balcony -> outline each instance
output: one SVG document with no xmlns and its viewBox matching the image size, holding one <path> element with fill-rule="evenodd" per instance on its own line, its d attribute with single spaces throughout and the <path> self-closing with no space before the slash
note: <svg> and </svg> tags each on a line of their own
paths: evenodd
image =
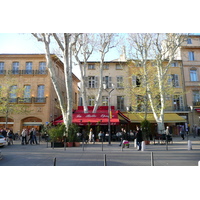
<svg viewBox="0 0 200 200">
<path fill-rule="evenodd" d="M 0 103 L 6 102 L 4 101 L 9 101 L 9 103 L 24 104 L 30 104 L 34 103 L 39 104 L 45 104 L 46 102 L 46 97 L 41 98 L 37 97 L 25 98 L 16 97 L 18 98 L 9 98 L 8 100 L 4 97 L 0 98 Z"/>
<path fill-rule="evenodd" d="M 32 103 L 32 98 L 18 98 L 18 103 Z"/>
<path fill-rule="evenodd" d="M 0 70 L 0 75 L 5 75 L 6 74 L 6 70 Z"/>
<path fill-rule="evenodd" d="M 48 74 L 48 70 L 8 70 L 8 74 L 11 75 L 46 75 Z M 6 75 L 6 70 L 0 70 L 0 76 L 1 74 Z"/>
<path fill-rule="evenodd" d="M 33 75 L 34 74 L 34 70 L 22 70 L 22 73 L 20 74 L 24 75 L 28 74 L 29 75 Z"/>
<path fill-rule="evenodd" d="M 34 97 L 34 103 L 46 103 L 46 98 L 42 98 Z"/>
<path fill-rule="evenodd" d="M 193 106 L 200 106 L 200 101 L 194 101 L 193 104 Z"/>
<path fill-rule="evenodd" d="M 34 70 L 34 74 L 39 75 L 47 75 L 48 74 L 48 70 Z"/>
<path fill-rule="evenodd" d="M 16 75 L 20 75 L 21 74 L 21 70 L 8 70 L 8 74 Z"/>
</svg>

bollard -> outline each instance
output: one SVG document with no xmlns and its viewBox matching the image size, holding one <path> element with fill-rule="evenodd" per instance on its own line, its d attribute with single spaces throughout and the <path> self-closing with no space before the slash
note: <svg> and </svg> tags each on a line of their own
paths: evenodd
<svg viewBox="0 0 200 200">
<path fill-rule="evenodd" d="M 53 166 L 56 166 L 56 156 L 53 160 Z"/>
<path fill-rule="evenodd" d="M 145 149 L 145 142 L 143 140 L 141 146 L 142 146 L 141 149 L 141 151 L 144 151 Z"/>
<path fill-rule="evenodd" d="M 188 150 L 192 150 L 192 145 L 190 140 L 188 140 Z"/>
<path fill-rule="evenodd" d="M 84 152 L 84 137 L 82 140 L 82 149 Z"/>
<path fill-rule="evenodd" d="M 104 154 L 104 166 L 107 166 L 106 158 L 106 154 Z"/>
<path fill-rule="evenodd" d="M 134 147 L 137 148 L 137 141 L 138 140 L 134 139 Z"/>
<path fill-rule="evenodd" d="M 198 166 L 200 166 L 200 160 L 198 163 Z"/>
<path fill-rule="evenodd" d="M 151 152 L 151 166 L 154 166 L 154 161 L 153 152 Z"/>
</svg>

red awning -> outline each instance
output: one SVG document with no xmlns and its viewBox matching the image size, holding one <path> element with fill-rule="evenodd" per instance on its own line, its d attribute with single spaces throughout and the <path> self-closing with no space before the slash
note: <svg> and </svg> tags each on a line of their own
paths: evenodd
<svg viewBox="0 0 200 200">
<path fill-rule="evenodd" d="M 77 124 L 80 125 L 108 125 L 108 113 L 78 113 L 76 114 L 77 113 L 73 114 L 73 118 L 72 122 Z M 110 118 L 110 124 L 113 125 L 119 125 L 119 121 L 118 116 L 116 112 L 114 114 L 112 111 L 112 118 Z"/>
<path fill-rule="evenodd" d="M 200 112 L 200 109 L 195 108 L 196 111 L 199 112 Z"/>
<path fill-rule="evenodd" d="M 89 106 L 88 109 L 88 113 L 84 113 L 83 108 L 82 106 L 79 106 L 77 110 L 73 113 L 73 117 L 72 122 L 81 126 L 88 125 L 108 125 L 108 106 L 102 106 L 98 107 L 97 112 L 92 114 L 93 106 Z M 118 116 L 119 115 L 129 122 L 130 120 L 119 111 L 114 109 L 114 106 L 111 106 L 111 113 L 110 124 L 113 125 L 119 125 L 120 123 Z M 53 121 L 53 124 L 56 125 L 60 123 L 63 123 L 63 120 L 61 119 Z"/>
</svg>

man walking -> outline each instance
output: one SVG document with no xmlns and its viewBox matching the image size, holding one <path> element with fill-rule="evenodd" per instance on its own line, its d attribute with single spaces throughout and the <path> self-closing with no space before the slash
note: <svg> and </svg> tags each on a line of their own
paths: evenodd
<svg viewBox="0 0 200 200">
<path fill-rule="evenodd" d="M 38 144 L 36 136 L 36 132 L 37 133 L 35 128 L 32 128 L 32 136 L 30 144 L 32 145 L 35 141 L 36 144 Z"/>
</svg>

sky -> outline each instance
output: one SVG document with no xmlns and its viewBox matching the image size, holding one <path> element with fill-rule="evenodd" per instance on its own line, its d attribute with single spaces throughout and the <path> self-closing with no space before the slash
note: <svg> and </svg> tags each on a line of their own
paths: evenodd
<svg viewBox="0 0 200 200">
<path fill-rule="evenodd" d="M 18 54 L 23 53 L 21 54 L 31 53 L 29 54 L 45 53 L 44 46 L 44 44 L 40 42 L 39 42 L 29 33 L 0 33 L 0 54 Z M 114 49 L 113 47 L 106 56 L 105 60 L 110 61 L 119 58 L 120 54 L 120 50 L 118 49 Z M 73 67 L 73 73 L 79 78 L 80 78 L 80 74 L 79 69 L 78 67 Z M 99 60 L 99 56 L 96 54 L 95 54 L 89 59 L 93 61 L 97 61 Z"/>
</svg>

